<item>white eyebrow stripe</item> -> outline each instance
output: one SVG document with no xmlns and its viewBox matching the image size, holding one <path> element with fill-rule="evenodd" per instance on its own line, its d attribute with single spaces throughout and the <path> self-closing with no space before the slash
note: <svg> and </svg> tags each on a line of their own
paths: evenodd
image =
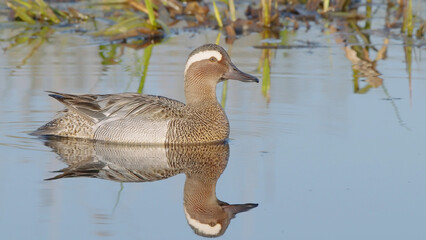
<svg viewBox="0 0 426 240">
<path fill-rule="evenodd" d="M 211 57 L 215 57 L 219 62 L 222 58 L 222 54 L 219 52 L 215 50 L 207 50 L 209 51 L 205 51 L 197 53 L 191 56 L 188 60 L 186 64 L 184 73 L 186 74 L 186 73 L 188 69 L 193 63 L 211 58 Z"/>
<path fill-rule="evenodd" d="M 195 228 L 199 231 L 205 234 L 213 236 L 219 234 L 219 231 L 220 233 L 222 227 L 221 224 L 217 223 L 215 226 L 211 226 L 208 224 L 201 223 L 201 222 L 193 218 L 192 219 L 184 207 L 184 211 L 189 225 L 190 225 Z"/>
</svg>

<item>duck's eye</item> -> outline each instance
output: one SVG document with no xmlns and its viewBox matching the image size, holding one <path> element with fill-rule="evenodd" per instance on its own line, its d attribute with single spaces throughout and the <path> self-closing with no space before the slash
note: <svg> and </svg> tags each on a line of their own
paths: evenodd
<svg viewBox="0 0 426 240">
<path fill-rule="evenodd" d="M 217 62 L 217 59 L 214 57 L 210 57 L 209 61 L 210 59 L 210 62 Z"/>
</svg>

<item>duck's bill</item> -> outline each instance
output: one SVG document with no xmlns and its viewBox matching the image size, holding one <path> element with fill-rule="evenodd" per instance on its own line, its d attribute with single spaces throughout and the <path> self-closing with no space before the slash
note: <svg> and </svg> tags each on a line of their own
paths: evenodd
<svg viewBox="0 0 426 240">
<path fill-rule="evenodd" d="M 226 80 L 230 79 L 237 80 L 244 82 L 254 82 L 258 83 L 259 81 L 259 79 L 258 78 L 254 76 L 243 72 L 238 69 L 239 68 L 233 67 L 233 68 L 222 76 L 222 80 Z"/>
<path fill-rule="evenodd" d="M 259 205 L 256 203 L 248 203 L 244 204 L 235 204 L 222 206 L 223 209 L 232 216 L 234 216 L 239 213 L 248 211 L 252 209 L 257 207 Z"/>
</svg>

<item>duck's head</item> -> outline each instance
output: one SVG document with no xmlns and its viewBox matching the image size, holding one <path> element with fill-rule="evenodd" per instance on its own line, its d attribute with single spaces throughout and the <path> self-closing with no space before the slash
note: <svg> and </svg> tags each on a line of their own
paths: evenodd
<svg viewBox="0 0 426 240">
<path fill-rule="evenodd" d="M 259 82 L 258 78 L 249 74 L 245 73 L 241 71 L 232 63 L 230 58 L 226 51 L 221 47 L 215 44 L 207 44 L 202 46 L 201 46 L 192 51 L 188 58 L 185 68 L 185 80 L 192 80 L 197 79 L 199 80 L 210 81 L 215 84 L 221 81 L 231 79 L 238 80 L 244 82 Z"/>
<path fill-rule="evenodd" d="M 238 204 L 230 204 L 217 200 L 215 205 L 211 203 L 202 206 L 202 208 L 196 208 L 192 206 L 184 206 L 185 215 L 190 226 L 194 231 L 198 235 L 206 237 L 216 237 L 220 236 L 224 234 L 229 225 L 231 220 L 239 213 L 247 211 L 254 208 L 259 205 L 254 203 Z"/>
</svg>

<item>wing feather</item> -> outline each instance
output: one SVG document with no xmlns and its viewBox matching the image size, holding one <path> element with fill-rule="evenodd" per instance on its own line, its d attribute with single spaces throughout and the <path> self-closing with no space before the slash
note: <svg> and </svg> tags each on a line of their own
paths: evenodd
<svg viewBox="0 0 426 240">
<path fill-rule="evenodd" d="M 97 95 L 93 94 L 77 95 L 54 92 L 49 92 L 49 95 L 65 105 L 68 109 L 78 114 L 82 117 L 95 123 L 112 118 L 116 119 L 137 118 L 148 118 L 154 120 L 167 120 L 171 118 L 184 116 L 182 110 L 185 105 L 182 102 L 164 97 L 134 93 L 109 94 Z"/>
</svg>

